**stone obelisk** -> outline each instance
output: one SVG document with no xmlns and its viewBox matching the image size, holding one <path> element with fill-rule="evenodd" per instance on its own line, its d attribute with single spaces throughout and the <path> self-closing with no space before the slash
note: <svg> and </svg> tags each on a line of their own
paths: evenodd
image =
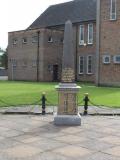
<svg viewBox="0 0 120 160">
<path fill-rule="evenodd" d="M 80 87 L 76 85 L 75 80 L 75 70 L 74 57 L 73 38 L 73 30 L 71 21 L 68 20 L 65 25 L 64 38 L 63 54 L 62 63 L 62 77 L 61 82 L 56 88 L 58 92 L 58 100 L 59 98 L 58 105 L 58 109 L 57 113 L 54 118 L 54 124 L 57 125 L 81 125 L 81 117 L 78 112 L 77 99 L 77 94 L 79 91 Z"/>
</svg>

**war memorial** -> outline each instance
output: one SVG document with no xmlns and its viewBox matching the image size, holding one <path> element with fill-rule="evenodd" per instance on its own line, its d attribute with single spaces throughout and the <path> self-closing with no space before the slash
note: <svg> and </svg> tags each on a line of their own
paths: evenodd
<svg viewBox="0 0 120 160">
<path fill-rule="evenodd" d="M 62 68 L 62 81 L 56 88 L 58 92 L 59 101 L 58 108 L 58 112 L 54 119 L 54 123 L 57 125 L 80 125 L 81 123 L 81 117 L 78 112 L 77 99 L 77 94 L 80 88 L 80 87 L 76 85 L 75 80 L 75 71 L 74 58 L 73 39 L 73 30 L 71 21 L 68 20 L 65 25 L 64 42 L 63 49 Z"/>
</svg>

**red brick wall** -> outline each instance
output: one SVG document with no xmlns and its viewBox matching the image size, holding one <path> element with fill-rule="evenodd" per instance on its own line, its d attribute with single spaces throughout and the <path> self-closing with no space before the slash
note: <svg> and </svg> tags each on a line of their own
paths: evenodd
<svg viewBox="0 0 120 160">
<path fill-rule="evenodd" d="M 110 1 L 112 0 L 101 0 L 101 9 L 100 26 L 100 80 L 100 84 L 107 85 L 120 85 L 120 64 L 114 64 L 113 59 L 114 55 L 120 55 L 120 0 L 117 0 L 117 20 L 113 21 L 110 20 Z M 109 54 L 111 58 L 111 63 L 109 64 L 103 64 L 103 55 L 106 55 L 104 54 Z"/>
<path fill-rule="evenodd" d="M 77 74 L 78 72 L 77 76 L 77 80 L 80 81 L 91 82 L 95 82 L 95 61 L 96 45 L 96 23 L 94 22 L 85 22 L 87 23 L 83 23 L 85 27 L 85 43 L 88 45 L 84 46 L 79 45 L 79 29 L 80 25 L 77 26 Z M 93 57 L 93 74 L 87 74 L 87 69 L 86 71 L 87 65 L 86 60 L 88 55 L 92 55 Z M 87 44 L 88 40 L 88 24 L 91 24 L 89 23 L 93 23 L 93 32 L 94 30 L 93 37 L 93 44 Z M 79 56 L 84 56 L 85 60 L 85 64 L 84 65 L 85 69 L 84 74 L 79 74 Z"/>
<path fill-rule="evenodd" d="M 9 80 L 21 80 L 36 81 L 37 79 L 37 66 L 32 67 L 33 60 L 35 60 L 37 59 L 37 55 L 38 43 L 32 43 L 32 38 L 33 36 L 37 36 L 37 31 L 39 30 L 31 30 L 27 31 L 23 31 L 13 32 L 9 33 L 9 37 L 8 56 L 8 74 Z M 60 69 L 61 67 L 61 63 L 62 51 L 63 43 L 61 42 L 60 41 L 63 36 L 63 32 L 61 31 L 52 31 L 48 29 L 40 29 L 39 46 L 39 81 L 52 81 L 53 79 L 53 72 L 48 69 L 48 65 L 54 66 L 52 65 L 57 64 L 59 65 L 59 81 L 60 79 L 61 73 Z M 13 59 L 17 62 L 17 66 L 13 68 L 12 66 L 11 59 Z M 23 44 L 22 42 L 22 38 L 25 37 L 28 39 L 27 44 Z M 52 36 L 53 40 L 53 43 L 48 43 L 48 37 L 51 36 Z M 13 39 L 16 38 L 17 38 L 18 41 L 16 45 L 13 45 Z M 25 66 L 23 66 L 23 61 L 27 61 L 27 65 Z"/>
</svg>

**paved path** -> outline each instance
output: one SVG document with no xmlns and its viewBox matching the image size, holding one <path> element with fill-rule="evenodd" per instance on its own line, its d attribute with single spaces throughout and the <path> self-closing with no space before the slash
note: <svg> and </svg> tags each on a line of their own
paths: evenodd
<svg viewBox="0 0 120 160">
<path fill-rule="evenodd" d="M 6 115 L 0 114 L 0 160 L 120 160 L 120 116 L 110 116 L 112 117 L 106 116 L 107 117 L 101 116 L 82 116 L 82 126 L 72 127 L 59 126 L 54 126 L 53 121 L 53 115 L 40 116 L 42 115 Z"/>
<path fill-rule="evenodd" d="M 0 112 L 3 113 L 14 113 L 19 114 L 17 113 L 32 114 L 40 114 L 42 111 L 41 106 L 35 105 L 37 106 L 32 106 L 16 107 L 0 108 Z M 88 109 L 88 114 L 92 114 L 93 115 L 97 114 L 100 115 L 98 114 L 103 115 L 120 115 L 120 108 L 117 109 L 108 107 L 103 107 L 89 106 Z M 52 113 L 57 112 L 57 107 L 56 107 L 50 106 L 52 107 L 47 107 L 46 109 L 46 113 Z M 84 107 L 82 106 L 80 107 L 79 108 L 79 113 L 82 114 L 84 113 Z"/>
</svg>

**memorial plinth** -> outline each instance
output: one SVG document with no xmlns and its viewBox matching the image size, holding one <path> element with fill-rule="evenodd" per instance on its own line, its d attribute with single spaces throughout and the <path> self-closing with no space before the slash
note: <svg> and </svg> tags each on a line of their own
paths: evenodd
<svg viewBox="0 0 120 160">
<path fill-rule="evenodd" d="M 56 89 L 58 92 L 58 110 L 54 118 L 54 124 L 57 125 L 81 125 L 81 117 L 78 112 L 77 95 L 77 94 L 79 91 L 80 87 L 76 85 L 75 80 L 74 61 L 73 42 L 73 32 L 72 25 L 71 21 L 67 21 L 65 25 L 64 42 L 63 50 L 62 69 L 62 77 L 61 82 L 57 87 L 56 85 Z"/>
<path fill-rule="evenodd" d="M 67 84 L 68 83 L 62 83 L 57 86 L 56 85 L 56 89 L 58 92 L 58 97 L 59 101 L 58 99 L 58 109 L 57 113 L 54 118 L 54 124 L 57 125 L 81 125 L 81 117 L 78 112 L 77 99 L 77 93 L 79 92 L 79 88 L 81 88 L 75 84 L 71 83 Z"/>
</svg>

